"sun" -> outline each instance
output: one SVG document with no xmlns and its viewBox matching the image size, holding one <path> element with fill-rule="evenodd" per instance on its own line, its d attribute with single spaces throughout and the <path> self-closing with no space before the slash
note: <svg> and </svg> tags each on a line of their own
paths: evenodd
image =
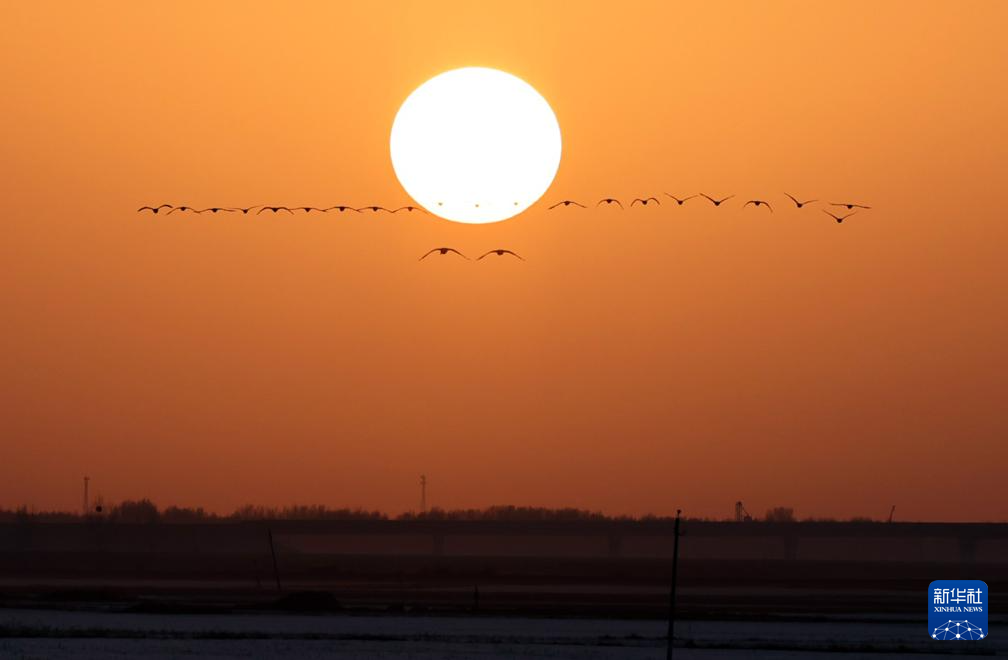
<svg viewBox="0 0 1008 660">
<path fill-rule="evenodd" d="M 477 224 L 501 221 L 519 214 L 538 200 L 551 185 L 559 166 L 561 154 L 561 132 L 556 116 L 547 101 L 530 85 L 514 75 L 492 68 L 468 67 L 445 72 L 428 80 L 409 95 L 399 109 L 392 126 L 390 142 L 391 159 L 396 176 L 407 193 L 419 204 L 435 215 L 458 222 Z"/>
</svg>

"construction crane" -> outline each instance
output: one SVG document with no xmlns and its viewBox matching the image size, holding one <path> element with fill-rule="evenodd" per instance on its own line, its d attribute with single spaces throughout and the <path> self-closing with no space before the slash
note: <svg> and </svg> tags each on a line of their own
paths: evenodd
<svg viewBox="0 0 1008 660">
<path fill-rule="evenodd" d="M 892 523 L 893 521 L 894 513 L 896 506 L 895 504 L 891 507 L 888 518 L 888 523 Z"/>
<path fill-rule="evenodd" d="M 752 517 L 745 508 L 741 500 L 735 503 L 735 522 L 752 522 Z"/>
</svg>

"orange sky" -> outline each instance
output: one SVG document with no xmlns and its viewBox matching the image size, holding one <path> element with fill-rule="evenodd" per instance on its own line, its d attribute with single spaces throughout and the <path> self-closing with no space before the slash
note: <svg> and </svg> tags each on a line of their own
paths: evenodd
<svg viewBox="0 0 1008 660">
<path fill-rule="evenodd" d="M 774 505 L 793 505 L 801 516 L 885 516 L 894 502 L 898 519 L 1007 520 L 1005 388 L 1008 364 L 1004 205 L 1008 4 L 999 2 L 521 3 L 507 2 L 134 3 L 4 3 L 0 59 L 4 238 L 0 243 L 0 506 L 77 507 L 83 473 L 108 500 L 138 497 L 228 511 L 239 504 L 310 502 L 401 511 L 418 506 L 418 474 L 429 474 L 429 502 L 445 508 L 506 503 L 582 507 L 614 513 L 672 512 L 726 517 L 739 497 L 757 515 Z M 416 86 L 441 71 L 468 65 L 493 66 L 525 78 L 551 102 L 562 128 L 565 152 L 555 184 L 538 205 L 506 223 L 476 227 L 417 217 L 154 217 L 134 213 L 140 204 L 406 204 L 388 158 L 388 135 L 397 107 Z M 554 201 L 663 193 L 769 198 L 777 213 L 696 203 L 656 210 L 545 212 Z M 788 208 L 783 192 L 822 199 L 866 201 L 875 207 L 838 226 L 817 210 Z M 415 260 L 442 243 L 472 252 L 510 246 L 529 260 Z"/>
</svg>

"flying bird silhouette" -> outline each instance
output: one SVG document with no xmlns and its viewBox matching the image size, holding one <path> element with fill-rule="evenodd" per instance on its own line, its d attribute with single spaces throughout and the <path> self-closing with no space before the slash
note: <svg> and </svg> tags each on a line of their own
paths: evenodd
<svg viewBox="0 0 1008 660">
<path fill-rule="evenodd" d="M 267 210 L 272 211 L 274 214 L 281 210 L 287 211 L 289 213 L 293 214 L 293 212 L 290 208 L 283 206 L 263 206 L 257 213 L 257 215 Z"/>
<path fill-rule="evenodd" d="M 416 211 L 429 214 L 429 212 L 422 208 L 410 205 L 397 208 L 389 212 L 394 214 L 401 211 L 405 211 L 409 213 Z"/>
<path fill-rule="evenodd" d="M 337 210 L 342 213 L 347 211 L 360 212 L 359 210 L 353 207 L 348 206 L 344 205 L 337 205 L 322 209 L 323 212 L 327 212 L 331 210 Z"/>
<path fill-rule="evenodd" d="M 757 200 L 753 199 L 755 200 L 750 200 L 746 202 L 743 206 L 747 206 L 752 203 L 757 209 L 761 206 L 766 206 L 772 213 L 773 211 L 772 206 L 768 202 L 761 200 Z"/>
<path fill-rule="evenodd" d="M 804 205 L 818 201 L 817 199 L 813 199 L 802 201 L 787 193 L 783 193 L 788 197 L 794 202 L 797 208 L 801 209 Z"/>
<path fill-rule="evenodd" d="M 831 205 L 835 206 L 839 206 L 846 207 L 849 211 L 855 208 L 864 209 L 871 209 L 871 207 L 855 203 L 831 203 Z"/>
<path fill-rule="evenodd" d="M 838 224 L 843 222 L 846 219 L 856 214 L 857 211 L 844 216 L 839 216 L 835 215 L 829 211 L 823 210 L 824 213 L 835 219 Z"/>
<path fill-rule="evenodd" d="M 614 204 L 619 206 L 620 210 L 624 208 L 621 202 L 614 198 L 604 198 L 597 203 L 597 207 L 603 204 L 610 206 Z"/>
<path fill-rule="evenodd" d="M 374 205 L 370 205 L 372 206 L 367 206 L 356 209 L 359 213 L 366 210 L 369 210 L 375 213 L 379 211 L 390 212 L 387 208 L 380 206 Z"/>
<path fill-rule="evenodd" d="M 701 192 L 701 195 L 710 201 L 715 207 L 719 207 L 722 203 L 736 196 L 732 195 L 718 200 L 711 197 Z"/>
<path fill-rule="evenodd" d="M 676 201 L 678 205 L 682 206 L 688 200 L 698 196 L 696 194 L 683 198 L 679 198 L 666 192 L 665 195 L 671 198 Z"/>
<path fill-rule="evenodd" d="M 496 254 L 498 256 L 503 256 L 504 254 L 508 254 L 518 258 L 523 261 L 526 260 L 516 253 L 510 250 L 506 249 L 496 249 L 488 252 L 479 257 L 477 260 L 481 260 L 486 257 L 492 254 Z"/>
<path fill-rule="evenodd" d="M 323 209 L 315 207 L 307 206 L 302 206 L 300 207 L 295 207 L 291 210 L 302 210 L 306 213 L 310 213 L 312 211 L 325 212 Z"/>
<path fill-rule="evenodd" d="M 167 204 L 162 204 L 156 207 L 148 206 L 143 206 L 138 209 L 137 208 L 137 212 L 141 212 L 145 210 L 150 210 L 153 214 L 158 214 L 161 209 L 166 207 L 170 209 L 173 208 L 173 205 Z"/>
<path fill-rule="evenodd" d="M 642 206 L 646 206 L 652 202 L 657 205 L 660 205 L 660 201 L 654 197 L 649 197 L 645 198 L 635 198 L 630 205 L 632 207 L 639 202 Z"/>
<path fill-rule="evenodd" d="M 258 208 L 263 205 L 256 205 L 248 207 L 236 207 L 229 210 L 236 211 L 240 211 L 244 214 L 248 214 L 252 209 Z"/>
<path fill-rule="evenodd" d="M 193 209 L 193 212 L 199 214 L 206 212 L 211 212 L 215 214 L 222 211 L 227 212 L 234 212 L 236 209 L 221 207 L 210 207 L 205 209 L 197 210 Z"/>
<path fill-rule="evenodd" d="M 561 205 L 565 207 L 572 205 L 575 205 L 581 208 L 586 208 L 585 206 L 575 201 L 571 200 L 563 200 L 551 206 L 549 206 L 547 210 L 551 210 Z"/>
<path fill-rule="evenodd" d="M 172 208 L 168 213 L 169 214 L 179 211 L 183 212 L 190 211 L 194 211 L 196 210 L 192 207 L 182 205 L 177 207 Z"/>
<path fill-rule="evenodd" d="M 423 260 L 428 256 L 434 253 L 438 253 L 443 256 L 449 252 L 452 252 L 468 260 L 470 260 L 467 256 L 455 249 L 450 247 L 439 247 L 431 250 L 418 259 Z"/>
</svg>

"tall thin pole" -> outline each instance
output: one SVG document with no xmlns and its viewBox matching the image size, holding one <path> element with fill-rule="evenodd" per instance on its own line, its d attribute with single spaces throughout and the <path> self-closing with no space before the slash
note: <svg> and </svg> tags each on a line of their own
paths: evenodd
<svg viewBox="0 0 1008 660">
<path fill-rule="evenodd" d="M 672 574 L 670 592 L 670 601 L 667 640 L 667 647 L 666 660 L 673 660 L 674 654 L 674 629 L 676 613 L 677 568 L 678 560 L 680 528 L 681 510 L 677 509 L 674 527 L 674 544 L 673 553 Z"/>
<path fill-rule="evenodd" d="M 420 477 L 421 493 L 421 503 L 420 505 L 421 513 L 426 513 L 426 477 L 423 473 Z"/>
<path fill-rule="evenodd" d="M 272 558 L 272 562 L 278 591 L 282 591 L 281 583 L 278 568 L 277 558 L 275 550 L 271 528 L 268 528 L 268 535 Z"/>
</svg>

